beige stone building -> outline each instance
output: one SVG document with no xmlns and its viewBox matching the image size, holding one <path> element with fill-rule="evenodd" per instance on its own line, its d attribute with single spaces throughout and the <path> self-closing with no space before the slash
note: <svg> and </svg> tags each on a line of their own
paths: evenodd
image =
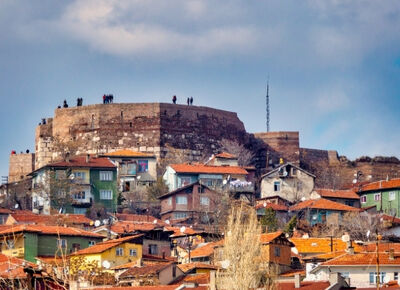
<svg viewBox="0 0 400 290">
<path fill-rule="evenodd" d="M 281 165 L 273 170 L 262 176 L 261 185 L 261 198 L 275 196 L 279 196 L 291 202 L 294 202 L 302 200 L 309 199 L 314 187 L 315 176 L 299 167 L 291 163 L 286 163 Z"/>
</svg>

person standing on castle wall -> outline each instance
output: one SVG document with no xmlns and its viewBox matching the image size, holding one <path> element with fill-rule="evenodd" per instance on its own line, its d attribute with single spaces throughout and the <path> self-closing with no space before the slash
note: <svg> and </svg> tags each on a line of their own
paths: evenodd
<svg viewBox="0 0 400 290">
<path fill-rule="evenodd" d="M 106 97 L 107 96 L 103 95 L 103 104 L 107 103 L 106 102 Z"/>
<path fill-rule="evenodd" d="M 190 97 L 190 105 L 193 105 L 193 97 Z"/>
<path fill-rule="evenodd" d="M 172 99 L 174 105 L 175 103 L 176 105 L 177 98 L 175 94 Z"/>
<path fill-rule="evenodd" d="M 187 98 L 187 104 L 189 107 L 190 103 L 190 98 Z"/>
<path fill-rule="evenodd" d="M 66 100 L 64 100 L 63 105 L 64 108 L 68 108 L 68 105 Z"/>
<path fill-rule="evenodd" d="M 113 95 L 112 94 L 108 97 L 110 97 L 110 103 L 113 103 Z"/>
</svg>

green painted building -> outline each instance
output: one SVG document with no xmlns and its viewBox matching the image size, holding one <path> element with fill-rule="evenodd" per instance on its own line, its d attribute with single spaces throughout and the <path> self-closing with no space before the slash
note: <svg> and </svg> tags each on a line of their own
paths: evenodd
<svg viewBox="0 0 400 290">
<path fill-rule="evenodd" d="M 31 173 L 33 185 L 32 202 L 33 212 L 37 213 L 50 214 L 51 210 L 65 213 L 86 214 L 87 210 L 94 206 L 100 208 L 104 207 L 109 212 L 115 212 L 117 207 L 117 167 L 107 158 L 102 158 L 87 156 L 77 156 L 63 161 L 50 164 L 38 169 Z"/>
<path fill-rule="evenodd" d="M 360 197 L 361 207 L 366 208 L 375 206 L 377 211 L 393 216 L 399 217 L 400 213 L 400 179 L 395 179 L 391 180 L 386 180 L 374 182 L 362 186 L 358 193 Z"/>
<path fill-rule="evenodd" d="M 57 226 L 29 225 L 19 225 L 2 232 L 0 237 L 3 242 L 1 244 L 1 250 L 2 254 L 27 260 L 27 261 L 36 262 L 36 257 L 50 257 L 68 255 L 78 250 L 87 248 L 90 246 L 102 241 L 103 237 L 101 235 L 76 228 Z"/>
</svg>

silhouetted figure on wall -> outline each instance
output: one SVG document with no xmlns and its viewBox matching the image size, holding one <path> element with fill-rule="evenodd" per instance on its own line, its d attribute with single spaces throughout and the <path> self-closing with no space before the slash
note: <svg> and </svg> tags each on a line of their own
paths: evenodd
<svg viewBox="0 0 400 290">
<path fill-rule="evenodd" d="M 106 104 L 106 95 L 104 93 L 103 98 L 103 104 Z"/>
<path fill-rule="evenodd" d="M 187 105 L 190 105 L 190 98 L 187 98 Z"/>
<path fill-rule="evenodd" d="M 64 108 L 68 108 L 68 105 L 66 100 L 64 100 L 63 105 Z"/>
<path fill-rule="evenodd" d="M 175 103 L 176 105 L 177 98 L 175 94 L 172 99 L 174 105 Z"/>
<path fill-rule="evenodd" d="M 77 106 L 82 106 L 83 102 L 83 98 L 77 98 Z"/>
<path fill-rule="evenodd" d="M 193 97 L 190 97 L 190 105 L 193 105 Z"/>
</svg>

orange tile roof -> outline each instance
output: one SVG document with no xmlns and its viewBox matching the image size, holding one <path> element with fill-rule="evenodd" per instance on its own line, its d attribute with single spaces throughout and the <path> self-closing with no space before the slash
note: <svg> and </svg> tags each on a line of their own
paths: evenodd
<svg viewBox="0 0 400 290">
<path fill-rule="evenodd" d="M 46 215 L 41 215 L 35 214 L 31 212 L 30 214 L 12 213 L 11 215 L 17 223 L 22 224 L 35 224 L 58 225 L 67 224 L 86 225 L 90 225 L 90 223 L 94 221 L 81 214 L 68 214 Z"/>
<path fill-rule="evenodd" d="M 278 276 L 285 277 L 293 277 L 297 274 L 299 274 L 301 276 L 306 276 L 305 270 L 290 270 L 288 271 L 283 273 Z"/>
<path fill-rule="evenodd" d="M 332 259 L 321 264 L 323 266 L 338 266 L 349 265 L 353 266 L 360 265 L 377 265 L 377 256 L 375 252 L 366 252 L 362 253 L 349 254 L 347 253 L 340 256 Z M 388 253 L 379 253 L 379 265 L 396 265 L 400 266 L 400 253 L 395 253 L 394 259 L 390 259 Z"/>
<path fill-rule="evenodd" d="M 220 153 L 215 155 L 214 157 L 219 158 L 230 159 L 234 159 L 238 158 L 236 156 L 231 154 L 227 152 L 222 152 Z"/>
<path fill-rule="evenodd" d="M 382 242 L 380 243 L 378 248 L 379 252 L 389 252 L 391 249 L 395 251 L 393 252 L 397 252 L 400 253 L 400 243 L 386 243 Z M 364 245 L 363 246 L 364 251 L 369 252 L 375 252 L 376 250 L 376 242 Z"/>
<path fill-rule="evenodd" d="M 360 199 L 359 195 L 353 190 L 352 189 L 346 190 L 342 190 L 326 189 L 321 189 L 315 189 L 315 191 L 322 197 L 338 198 L 349 199 Z"/>
<path fill-rule="evenodd" d="M 295 286 L 294 282 L 280 282 L 276 283 L 276 286 L 277 290 L 288 290 L 292 289 L 309 290 L 320 290 L 327 289 L 330 285 L 331 284 L 327 281 L 320 281 L 316 282 L 306 281 L 308 282 L 302 281 L 300 285 L 302 287 L 298 288 L 295 288 Z"/>
<path fill-rule="evenodd" d="M 390 222 L 393 224 L 400 224 L 400 218 L 396 218 L 396 217 L 384 214 L 380 215 L 380 217 L 381 218 L 385 221 Z"/>
<path fill-rule="evenodd" d="M 9 214 L 13 212 L 9 209 L 4 208 L 0 208 L 0 214 Z"/>
<path fill-rule="evenodd" d="M 192 263 L 180 264 L 177 265 L 182 272 L 186 273 L 193 270 L 194 269 L 205 269 L 216 270 L 220 268 L 216 266 L 204 263 L 196 262 Z"/>
<path fill-rule="evenodd" d="M 127 233 L 139 231 L 145 232 L 153 230 L 157 228 L 161 228 L 161 226 L 157 224 L 145 222 L 122 221 L 118 221 L 111 226 L 111 231 L 112 231 L 118 234 L 122 234 Z"/>
<path fill-rule="evenodd" d="M 33 225 L 32 225 L 16 225 L 4 230 L 0 231 L 0 236 L 14 234 L 20 232 L 34 232 L 39 234 L 48 235 L 76 236 L 83 236 L 88 237 L 103 238 L 101 235 L 87 231 L 82 230 L 78 228 L 58 226 Z"/>
<path fill-rule="evenodd" d="M 365 185 L 363 185 L 359 191 L 360 192 L 371 191 L 385 189 L 400 188 L 400 178 L 396 179 L 394 179 L 386 181 L 387 180 L 383 180 L 369 183 Z"/>
<path fill-rule="evenodd" d="M 116 216 L 119 220 L 124 221 L 143 222 L 152 223 L 156 220 L 158 224 L 167 225 L 163 221 L 159 219 L 149 215 L 128 214 L 118 214 L 117 212 Z"/>
<path fill-rule="evenodd" d="M 155 157 L 155 155 L 154 154 L 139 152 L 127 149 L 121 149 L 123 150 L 119 150 L 112 152 L 104 154 L 103 156 L 112 157 Z"/>
<path fill-rule="evenodd" d="M 276 231 L 278 232 L 265 233 L 261 234 L 260 238 L 261 242 L 261 243 L 266 244 L 271 242 L 282 235 L 283 234 L 282 231 Z"/>
<path fill-rule="evenodd" d="M 176 290 L 179 285 L 158 285 L 156 286 L 138 286 L 118 287 L 99 287 L 89 288 L 92 290 L 108 290 L 112 289 L 121 290 Z M 199 287 L 189 288 L 192 290 L 208 290 L 208 286 L 197 286 Z"/>
<path fill-rule="evenodd" d="M 309 208 L 316 209 L 334 210 L 337 211 L 360 211 L 360 209 L 349 206 L 339 203 L 322 198 L 315 200 L 307 200 L 299 203 L 291 207 L 290 208 L 291 211 L 297 211 Z"/>
<path fill-rule="evenodd" d="M 191 258 L 206 257 L 207 257 L 211 256 L 214 252 L 214 248 L 220 245 L 223 245 L 224 241 L 225 240 L 219 240 L 221 241 L 214 242 L 210 242 L 206 244 L 191 251 Z"/>
<path fill-rule="evenodd" d="M 28 261 L 21 259 L 13 257 L 10 257 L 3 254 L 0 254 L 0 277 L 3 279 L 24 279 L 28 277 L 24 271 L 25 266 L 26 267 L 37 268 L 37 265 Z"/>
<path fill-rule="evenodd" d="M 167 226 L 166 225 L 165 230 L 169 231 L 173 231 L 174 233 L 169 237 L 174 238 L 188 236 L 198 235 L 202 233 L 202 232 L 194 230 L 188 226 L 186 227 L 184 233 L 183 233 L 179 230 L 182 228 L 178 227 Z"/>
<path fill-rule="evenodd" d="M 88 168 L 116 168 L 116 167 L 108 158 L 96 157 L 92 157 L 92 155 L 89 159 L 89 162 L 86 162 L 86 156 L 76 156 L 71 158 L 70 158 L 69 162 L 63 161 L 56 162 L 43 166 L 46 167 L 76 167 L 83 168 L 81 167 Z"/>
<path fill-rule="evenodd" d="M 136 261 L 127 263 L 117 266 L 111 268 L 111 270 L 120 270 L 127 269 L 137 266 L 138 262 Z"/>
<path fill-rule="evenodd" d="M 201 274 L 190 274 L 185 277 L 184 278 L 182 281 L 188 283 L 203 284 L 209 284 L 210 280 L 210 275 L 207 273 L 203 273 Z"/>
<path fill-rule="evenodd" d="M 120 275 L 120 278 L 135 276 L 151 275 L 155 275 L 157 274 L 164 269 L 172 265 L 174 263 L 172 262 L 169 263 L 159 264 L 148 265 L 143 267 L 133 267 L 124 272 Z"/>
<path fill-rule="evenodd" d="M 268 202 L 266 202 L 264 207 L 264 203 L 261 203 L 255 206 L 256 209 L 265 208 L 271 208 L 276 211 L 288 211 L 289 209 L 289 207 L 285 206 L 285 205 Z"/>
<path fill-rule="evenodd" d="M 336 252 L 332 252 L 320 254 L 309 256 L 305 258 L 302 259 L 305 260 L 314 260 L 312 259 L 321 260 L 329 260 L 336 257 L 340 256 L 346 253 L 345 251 L 334 251 Z"/>
<path fill-rule="evenodd" d="M 290 240 L 295 246 L 299 253 L 299 254 L 314 253 L 331 253 L 331 242 L 330 238 L 291 238 Z M 345 251 L 348 245 L 339 238 L 332 238 L 333 244 L 333 252 L 338 251 Z M 362 251 L 362 247 L 357 244 L 353 243 L 354 251 L 358 252 Z"/>
<path fill-rule="evenodd" d="M 247 175 L 248 173 L 244 168 L 237 166 L 216 166 L 200 164 L 187 164 L 183 163 L 185 164 L 171 164 L 170 167 L 174 169 L 177 173 L 187 173 L 210 174 L 228 174 Z"/>
<path fill-rule="evenodd" d="M 139 238 L 143 236 L 144 235 L 140 234 L 138 235 L 128 236 L 123 238 L 115 239 L 102 242 L 96 244 L 92 246 L 78 251 L 72 254 L 73 255 L 79 255 L 96 254 L 101 253 L 107 250 L 117 246 L 123 243 Z"/>
</svg>

